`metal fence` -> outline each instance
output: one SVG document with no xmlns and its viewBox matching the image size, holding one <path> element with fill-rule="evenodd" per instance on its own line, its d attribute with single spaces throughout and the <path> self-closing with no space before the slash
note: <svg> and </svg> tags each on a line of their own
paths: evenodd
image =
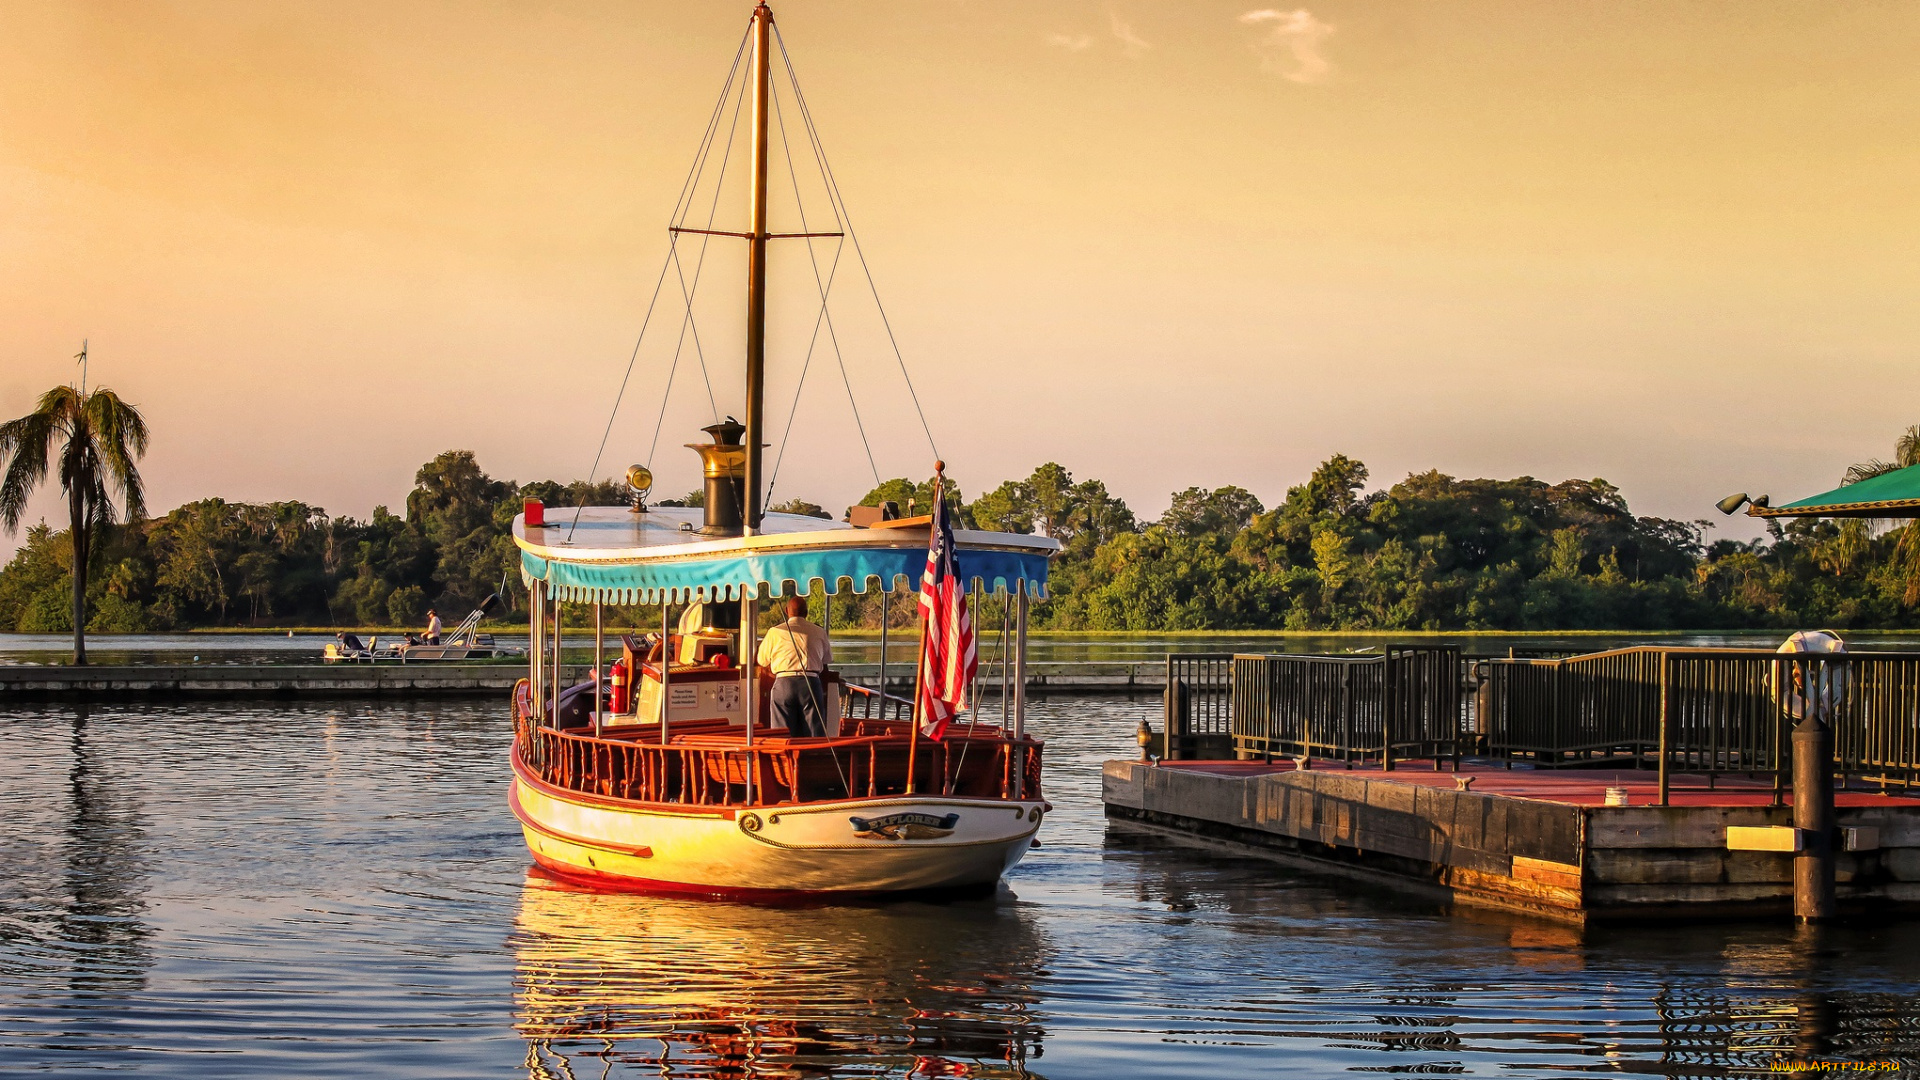
<svg viewBox="0 0 1920 1080">
<path fill-rule="evenodd" d="M 1785 787 L 1793 726 L 1810 713 L 1831 728 L 1836 773 L 1888 787 L 1920 787 L 1920 653 L 1782 654 L 1764 650 L 1635 647 L 1561 658 L 1462 658 L 1456 646 L 1389 645 L 1382 654 L 1361 656 L 1177 654 L 1167 658 L 1167 733 L 1216 740 L 1217 751 L 1243 758 L 1309 757 L 1392 766 L 1409 758 L 1456 761 L 1464 751 L 1537 766 L 1626 765 L 1660 770 L 1663 802 L 1673 773 L 1772 775 L 1776 792 Z M 1171 756 L 1180 756 L 1181 739 L 1169 738 Z"/>
<path fill-rule="evenodd" d="M 1462 708 L 1459 651 L 1452 646 L 1389 646 L 1381 656 L 1238 655 L 1234 656 L 1230 724 L 1235 756 L 1270 760 L 1276 756 L 1311 756 L 1348 762 L 1379 761 L 1387 770 L 1408 757 L 1458 761 L 1461 745 Z"/>
<path fill-rule="evenodd" d="M 1228 736 L 1230 731 L 1233 653 L 1207 653 L 1203 654 L 1169 654 L 1166 659 L 1164 729 L 1171 737 L 1192 736 Z"/>
<path fill-rule="evenodd" d="M 1474 729 L 1482 737 L 1482 750 L 1495 756 L 1532 759 L 1546 765 L 1614 758 L 1636 759 L 1658 748 L 1658 650 L 1622 649 L 1565 659 L 1477 660 Z"/>
<path fill-rule="evenodd" d="M 1613 761 L 1660 768 L 1663 782 L 1671 772 L 1774 774 L 1776 791 L 1783 786 L 1792 728 L 1810 713 L 1832 729 L 1836 772 L 1895 787 L 1920 784 L 1920 653 L 1783 654 L 1761 650 L 1638 647 L 1557 660 L 1480 660 L 1474 666 L 1478 685 L 1473 728 L 1487 754 L 1549 766 Z"/>
</svg>

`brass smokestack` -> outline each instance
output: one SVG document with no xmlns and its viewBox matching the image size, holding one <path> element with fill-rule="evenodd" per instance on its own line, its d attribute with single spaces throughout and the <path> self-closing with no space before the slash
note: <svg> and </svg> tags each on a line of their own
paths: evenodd
<svg viewBox="0 0 1920 1080">
<path fill-rule="evenodd" d="M 747 449 L 741 440 L 746 427 L 729 416 L 726 421 L 703 428 L 713 441 L 702 444 L 686 444 L 702 456 L 704 487 L 704 524 L 700 533 L 718 536 L 737 536 L 743 532 L 744 475 L 746 468 Z"/>
</svg>

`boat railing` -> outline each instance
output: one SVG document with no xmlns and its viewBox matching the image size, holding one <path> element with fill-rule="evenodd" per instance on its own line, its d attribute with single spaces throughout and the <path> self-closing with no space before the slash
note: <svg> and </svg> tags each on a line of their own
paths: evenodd
<svg viewBox="0 0 1920 1080">
<path fill-rule="evenodd" d="M 886 693 L 882 690 L 850 682 L 843 682 L 843 714 L 848 717 L 857 716 L 861 719 L 908 720 L 912 717 L 913 702 L 906 698 Z"/>
<path fill-rule="evenodd" d="M 739 730 L 720 723 L 677 724 L 669 741 L 661 743 L 656 725 L 637 725 L 595 737 L 591 729 L 556 729 L 535 711 L 530 690 L 516 690 L 514 711 L 521 761 L 542 781 L 565 790 L 657 804 L 716 807 L 779 805 L 915 794 L 1001 799 L 1040 797 L 1042 744 L 1032 739 L 1009 739 L 998 726 L 954 724 L 945 739 L 916 739 L 910 719 L 860 716 L 849 699 L 841 735 L 825 738 L 790 738 L 776 728 L 756 727 L 756 745 L 743 745 Z M 885 701 L 875 701 L 876 709 L 893 707 Z"/>
<path fill-rule="evenodd" d="M 753 746 L 742 745 L 736 736 L 682 735 L 665 744 L 539 726 L 523 744 L 523 760 L 540 779 L 558 788 L 614 798 L 658 804 L 722 807 L 783 805 L 912 794 L 1009 799 L 1022 790 L 1027 798 L 1039 798 L 1041 745 L 1036 742 L 1003 739 L 997 730 L 955 735 L 911 746 L 902 732 L 869 730 L 893 722 L 861 721 L 852 736 L 792 740 L 769 734 Z"/>
</svg>

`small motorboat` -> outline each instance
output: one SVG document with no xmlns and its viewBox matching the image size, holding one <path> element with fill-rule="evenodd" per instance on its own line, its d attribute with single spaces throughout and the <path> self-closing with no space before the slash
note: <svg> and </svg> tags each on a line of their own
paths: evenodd
<svg viewBox="0 0 1920 1080">
<path fill-rule="evenodd" d="M 393 663 L 475 661 L 524 656 L 528 653 L 524 647 L 498 645 L 492 635 L 478 633 L 479 622 L 502 602 L 498 592 L 490 595 L 450 633 L 443 635 L 439 641 L 429 641 L 416 634 L 405 634 L 401 639 L 384 642 L 376 635 L 363 644 L 357 635 L 347 632 L 337 633 L 335 641 L 326 645 L 323 655 L 324 662 Z"/>
</svg>

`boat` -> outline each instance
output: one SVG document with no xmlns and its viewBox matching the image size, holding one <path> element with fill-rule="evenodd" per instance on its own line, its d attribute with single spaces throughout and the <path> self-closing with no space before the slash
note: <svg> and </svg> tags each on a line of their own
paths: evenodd
<svg viewBox="0 0 1920 1080">
<path fill-rule="evenodd" d="M 1031 847 L 1050 807 L 1042 792 L 1042 742 L 1026 731 L 1025 671 L 1028 604 L 1046 596 L 1048 562 L 1061 545 L 1047 536 L 948 528 L 944 504 L 919 518 L 855 507 L 844 521 L 767 511 L 763 456 L 767 246 L 771 240 L 838 233 L 769 231 L 767 201 L 772 10 L 756 5 L 747 34 L 753 125 L 747 230 L 673 229 L 741 239 L 747 244 L 745 423 L 729 419 L 705 428 L 707 439 L 689 445 L 701 458 L 704 487 L 700 508 L 646 504 L 652 473 L 639 465 L 629 472 L 633 505 L 550 509 L 532 500 L 512 524 L 530 607 L 530 671 L 514 690 L 510 804 L 537 867 L 558 879 L 599 888 L 757 898 L 878 895 L 991 888 Z M 784 596 L 832 597 L 855 593 L 887 597 L 917 589 L 934 539 L 950 537 L 955 578 L 969 590 L 975 612 L 985 596 L 1003 597 L 998 709 L 990 716 L 973 692 L 970 708 L 932 735 L 927 695 L 888 695 L 885 675 L 872 687 L 825 673 L 827 734 L 796 734 L 777 724 L 768 706 L 771 678 L 754 667 L 762 603 Z M 584 680 L 566 679 L 559 630 L 579 606 L 591 609 L 594 660 Z M 612 605 L 659 606 L 658 632 L 621 635 L 611 670 L 604 616 Z M 614 672 L 629 674 L 632 687 L 616 686 Z"/>
<path fill-rule="evenodd" d="M 502 602 L 500 593 L 490 595 L 451 632 L 433 642 L 411 633 L 383 644 L 377 635 L 364 642 L 351 632 L 341 632 L 323 649 L 323 662 L 328 663 L 397 663 L 466 662 L 523 657 L 529 652 L 526 648 L 498 644 L 492 635 L 478 632 L 479 622 Z"/>
</svg>

